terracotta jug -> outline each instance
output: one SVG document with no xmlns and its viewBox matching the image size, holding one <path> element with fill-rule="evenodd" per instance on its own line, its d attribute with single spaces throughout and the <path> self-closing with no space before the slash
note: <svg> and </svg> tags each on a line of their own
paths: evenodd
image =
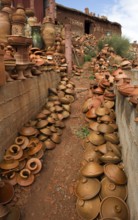
<svg viewBox="0 0 138 220">
<path fill-rule="evenodd" d="M 53 44 L 54 46 L 56 35 L 54 22 L 53 24 L 51 20 L 49 17 L 45 17 L 43 21 L 42 32 L 42 36 L 44 43 L 46 47 L 46 49 L 53 47 Z"/>
</svg>

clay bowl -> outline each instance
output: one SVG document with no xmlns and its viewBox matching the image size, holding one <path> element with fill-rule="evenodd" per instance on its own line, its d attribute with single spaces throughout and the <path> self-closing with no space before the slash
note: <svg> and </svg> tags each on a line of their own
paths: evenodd
<svg viewBox="0 0 138 220">
<path fill-rule="evenodd" d="M 9 155 L 13 157 L 13 159 L 17 160 L 21 158 L 23 155 L 23 151 L 21 147 L 18 145 L 14 144 L 12 145 L 7 149 L 6 154 L 7 155 Z"/>
<path fill-rule="evenodd" d="M 0 204 L 6 204 L 10 202 L 13 198 L 14 194 L 14 189 L 12 185 L 13 184 L 10 184 L 7 180 L 4 180 L 0 181 Z"/>
<path fill-rule="evenodd" d="M 40 129 L 40 131 L 41 133 L 47 136 L 51 136 L 52 134 L 52 133 L 49 127 L 44 127 L 46 128 Z"/>
<path fill-rule="evenodd" d="M 37 153 L 41 150 L 43 146 L 42 142 L 39 142 L 39 143 L 32 145 L 33 146 L 29 148 L 28 153 L 29 156 L 35 155 Z"/>
<path fill-rule="evenodd" d="M 48 125 L 48 121 L 43 119 L 43 120 L 38 121 L 38 123 L 36 125 L 37 128 L 40 129 L 41 129 L 47 126 Z"/>
<path fill-rule="evenodd" d="M 78 198 L 84 200 L 88 200 L 93 198 L 99 193 L 101 186 L 100 181 L 98 179 L 94 178 L 90 178 L 82 177 L 77 183 L 75 190 L 75 193 Z"/>
<path fill-rule="evenodd" d="M 116 184 L 121 185 L 123 185 L 127 183 L 127 178 L 125 173 L 118 165 L 114 164 L 110 163 L 112 164 L 109 163 L 109 164 L 104 165 L 104 172 L 107 177 L 113 182 Z"/>
<path fill-rule="evenodd" d="M 22 128 L 19 133 L 24 136 L 32 136 L 36 134 L 37 134 L 38 131 L 36 131 L 38 130 L 32 127 L 22 127 Z"/>
<path fill-rule="evenodd" d="M 26 149 L 29 143 L 29 139 L 26 137 L 22 136 L 18 136 L 17 138 L 16 136 L 15 143 L 15 144 L 19 145 L 23 150 Z"/>
<path fill-rule="evenodd" d="M 81 172 L 82 175 L 86 177 L 97 177 L 101 175 L 102 173 L 103 175 L 103 165 L 102 167 L 99 163 L 95 162 L 89 162 L 86 164 L 87 165 L 83 167 L 80 172 Z"/>
<path fill-rule="evenodd" d="M 127 186 L 125 185 L 117 185 L 111 181 L 106 177 L 102 179 L 101 183 L 100 198 L 103 199 L 106 197 L 111 196 L 115 196 L 120 198 L 124 200 L 126 200 L 128 192 L 127 194 Z"/>
<path fill-rule="evenodd" d="M 93 131 L 92 130 L 88 136 L 88 140 L 93 144 L 97 146 L 97 145 L 101 145 L 105 143 L 105 140 L 103 135 L 98 132 Z"/>
<path fill-rule="evenodd" d="M 76 205 L 76 209 L 79 216 L 84 219 L 89 220 L 94 220 L 98 215 L 100 211 L 100 200 L 98 196 L 94 197 L 93 199 L 84 201 L 79 199 L 77 200 Z"/>
<path fill-rule="evenodd" d="M 100 209 L 100 213 L 101 217 L 110 217 L 108 218 L 116 217 L 120 218 L 122 220 L 130 220 L 130 214 L 129 209 L 127 205 L 121 198 L 117 197 L 107 197 L 103 199 L 101 205 Z"/>
</svg>

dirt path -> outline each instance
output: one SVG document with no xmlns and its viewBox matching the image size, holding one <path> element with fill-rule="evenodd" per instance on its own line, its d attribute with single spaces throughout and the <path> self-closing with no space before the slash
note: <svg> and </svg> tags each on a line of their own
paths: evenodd
<svg viewBox="0 0 138 220">
<path fill-rule="evenodd" d="M 73 77 L 72 81 L 75 82 L 76 88 L 76 99 L 72 106 L 72 110 L 70 118 L 65 122 L 66 126 L 63 132 L 62 139 L 61 143 L 52 151 L 47 151 L 43 159 L 43 168 L 41 172 L 40 172 L 32 186 L 21 189 L 23 190 L 17 189 L 16 190 L 17 195 L 14 202 L 17 200 L 17 204 L 21 207 L 22 220 L 78 220 L 80 219 L 76 213 L 75 207 L 76 199 L 74 192 L 74 185 L 79 175 L 80 163 L 82 159 L 83 151 L 81 144 L 83 140 L 77 136 L 76 133 L 81 127 L 85 126 L 85 122 L 84 117 L 81 110 L 83 103 L 87 94 L 87 90 L 89 86 L 89 74 L 84 73 L 81 77 Z M 18 195 L 20 198 L 19 200 Z"/>
</svg>

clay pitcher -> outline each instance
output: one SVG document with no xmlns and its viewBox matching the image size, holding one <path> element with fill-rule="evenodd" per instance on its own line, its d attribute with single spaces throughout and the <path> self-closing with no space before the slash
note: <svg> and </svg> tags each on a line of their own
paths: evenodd
<svg viewBox="0 0 138 220">
<path fill-rule="evenodd" d="M 46 49 L 53 47 L 55 42 L 56 35 L 55 24 L 53 23 L 52 22 L 50 19 L 51 18 L 45 17 L 43 21 L 42 32 L 42 36 L 44 43 L 46 47 Z"/>
</svg>

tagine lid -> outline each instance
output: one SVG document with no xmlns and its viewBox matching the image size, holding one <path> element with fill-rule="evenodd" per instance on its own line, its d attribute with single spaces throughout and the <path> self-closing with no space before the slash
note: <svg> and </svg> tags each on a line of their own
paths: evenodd
<svg viewBox="0 0 138 220">
<path fill-rule="evenodd" d="M 125 185 L 118 185 L 109 180 L 106 176 L 105 178 L 102 179 L 101 183 L 100 198 L 103 199 L 106 197 L 111 196 L 115 196 L 120 198 L 124 200 L 126 200 L 128 192 L 127 194 L 127 186 Z"/>
<path fill-rule="evenodd" d="M 102 200 L 100 209 L 100 213 L 101 217 L 117 217 L 122 219 L 123 220 L 130 220 L 130 214 L 129 209 L 127 205 L 121 198 L 113 196 L 114 197 L 109 196 L 111 197 L 107 197 Z"/>
<path fill-rule="evenodd" d="M 121 162 L 121 160 L 120 156 L 117 156 L 114 152 L 110 151 L 108 151 L 108 152 L 101 156 L 100 159 L 102 162 L 107 163 L 112 163 L 116 164 L 120 162 Z"/>
<path fill-rule="evenodd" d="M 85 219 L 87 220 L 91 220 L 95 219 L 98 215 L 100 211 L 100 198 L 97 196 L 93 198 L 94 199 L 83 201 L 85 200 L 77 199 L 76 206 L 76 208 L 77 212 L 80 217 Z"/>
<path fill-rule="evenodd" d="M 23 149 L 24 151 L 25 147 L 26 149 L 29 143 L 29 139 L 27 137 L 23 136 L 18 136 L 17 138 L 16 136 L 15 143 L 16 144 L 20 146 L 21 146 L 22 150 Z"/>
<path fill-rule="evenodd" d="M 101 185 L 100 181 L 96 178 L 91 178 L 81 177 L 81 178 L 78 182 L 76 186 L 75 192 L 77 197 L 80 199 L 84 200 L 88 200 L 93 198 L 99 193 L 101 186 Z"/>
<path fill-rule="evenodd" d="M 96 162 L 90 162 L 85 165 L 87 166 L 84 166 L 81 170 L 81 174 L 86 177 L 96 177 L 102 174 L 103 174 L 103 166 Z"/>
<path fill-rule="evenodd" d="M 28 151 L 28 155 L 33 155 L 40 151 L 41 150 L 43 146 L 42 142 L 40 142 L 35 145 L 33 147 L 33 144 L 31 148 L 30 146 L 30 149 Z"/>
<path fill-rule="evenodd" d="M 104 172 L 107 177 L 113 182 L 116 184 L 121 185 L 126 184 L 127 182 L 127 177 L 123 169 L 121 169 L 118 165 L 110 163 L 105 165 L 104 166 Z"/>
<path fill-rule="evenodd" d="M 35 127 L 29 127 L 31 126 L 25 127 L 26 126 L 22 127 L 21 131 L 20 129 L 20 134 L 24 136 L 30 136 L 34 135 L 38 132 L 37 129 L 33 128 Z"/>
</svg>

